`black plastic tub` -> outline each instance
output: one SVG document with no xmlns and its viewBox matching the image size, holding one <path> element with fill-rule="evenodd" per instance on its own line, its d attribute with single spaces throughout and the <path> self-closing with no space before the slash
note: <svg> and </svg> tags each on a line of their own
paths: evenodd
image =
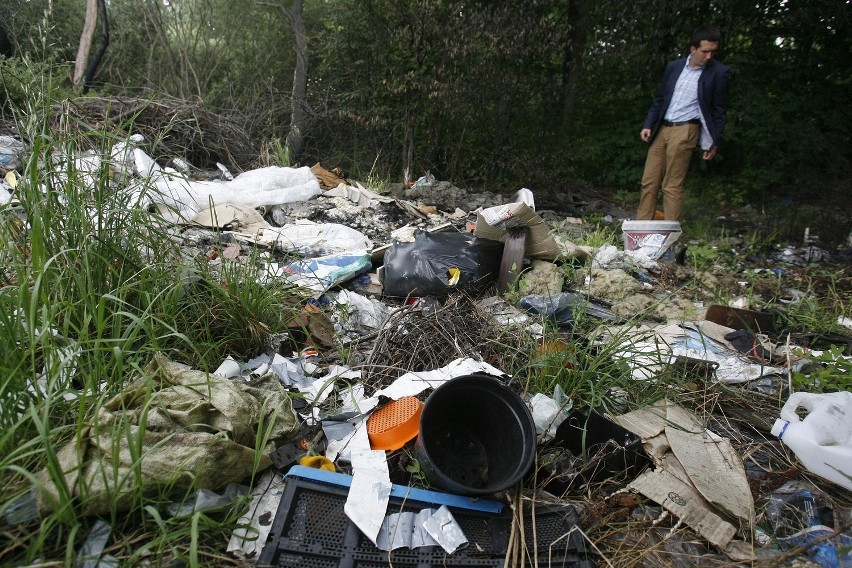
<svg viewBox="0 0 852 568">
<path fill-rule="evenodd" d="M 536 439 L 534 422 L 527 406 L 521 397 L 497 379 L 487 375 L 474 374 L 455 378 L 438 387 L 426 400 L 420 419 L 420 432 L 415 447 L 415 454 L 426 477 L 433 485 L 454 493 L 468 495 L 495 493 L 513 486 L 526 474 L 534 460 Z"/>
</svg>

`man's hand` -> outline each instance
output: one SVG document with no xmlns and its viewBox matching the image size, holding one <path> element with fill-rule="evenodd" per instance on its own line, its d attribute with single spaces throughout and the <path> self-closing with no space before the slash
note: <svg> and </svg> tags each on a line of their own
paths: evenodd
<svg viewBox="0 0 852 568">
<path fill-rule="evenodd" d="M 642 141 L 647 143 L 649 141 L 651 134 L 651 129 L 645 128 L 640 131 L 640 138 Z"/>
<path fill-rule="evenodd" d="M 716 154 L 717 153 L 717 149 L 718 148 L 714 147 L 708 151 L 704 151 L 703 154 L 703 159 L 707 161 L 712 160 Z"/>
</svg>

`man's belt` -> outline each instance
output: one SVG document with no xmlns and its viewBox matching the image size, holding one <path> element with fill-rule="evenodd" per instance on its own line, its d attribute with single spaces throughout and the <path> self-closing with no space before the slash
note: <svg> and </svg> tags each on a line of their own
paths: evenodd
<svg viewBox="0 0 852 568">
<path fill-rule="evenodd" d="M 696 118 L 697 119 L 693 119 L 686 121 L 680 121 L 674 122 L 666 120 L 662 120 L 662 126 L 671 127 L 680 126 L 690 124 L 700 124 L 700 119 Z"/>
</svg>

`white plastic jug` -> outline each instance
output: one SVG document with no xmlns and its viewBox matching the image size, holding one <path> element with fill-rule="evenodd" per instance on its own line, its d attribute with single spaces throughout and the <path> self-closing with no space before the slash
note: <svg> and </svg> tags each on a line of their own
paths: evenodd
<svg viewBox="0 0 852 568">
<path fill-rule="evenodd" d="M 846 391 L 834 393 L 808 393 L 800 392 L 792 394 L 786 402 L 772 428 L 772 433 L 790 447 L 799 459 L 810 471 L 852 491 L 852 392 Z M 802 420 L 796 413 L 797 408 L 803 408 L 809 412 Z"/>
</svg>

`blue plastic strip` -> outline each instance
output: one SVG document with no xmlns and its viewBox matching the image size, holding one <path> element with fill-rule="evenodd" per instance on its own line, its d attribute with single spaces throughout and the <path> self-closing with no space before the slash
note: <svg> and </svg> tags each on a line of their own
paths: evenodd
<svg viewBox="0 0 852 568">
<path fill-rule="evenodd" d="M 393 484 L 390 495 L 397 498 L 426 503 L 496 514 L 501 513 L 505 505 L 503 502 L 482 499 L 478 499 L 447 493 Z M 352 481 L 352 476 L 340 473 L 332 472 L 304 466 L 294 465 L 284 477 L 296 477 L 350 488 Z"/>
</svg>

